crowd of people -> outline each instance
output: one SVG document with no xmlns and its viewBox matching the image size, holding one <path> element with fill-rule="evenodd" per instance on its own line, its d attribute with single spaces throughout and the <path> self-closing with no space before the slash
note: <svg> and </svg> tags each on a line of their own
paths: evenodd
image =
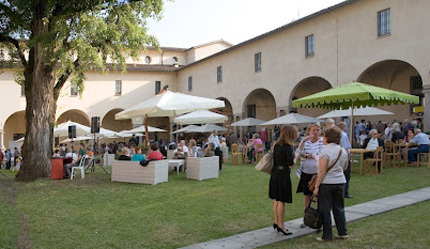
<svg viewBox="0 0 430 249">
<path fill-rule="evenodd" d="M 14 169 L 19 170 L 20 163 L 22 158 L 21 156 L 20 149 L 16 147 L 14 147 L 12 152 L 11 149 L 0 149 L 0 168 L 10 170 L 8 169 L 16 170 Z"/>
</svg>

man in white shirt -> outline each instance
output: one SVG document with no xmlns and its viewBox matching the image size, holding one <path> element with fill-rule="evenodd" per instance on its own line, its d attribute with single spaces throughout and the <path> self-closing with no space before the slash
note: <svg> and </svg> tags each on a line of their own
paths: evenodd
<svg viewBox="0 0 430 249">
<path fill-rule="evenodd" d="M 363 147 L 369 150 L 375 150 L 379 147 L 382 146 L 385 151 L 384 142 L 384 140 L 379 138 L 379 135 L 377 130 L 375 129 L 373 129 L 369 132 L 370 136 L 370 137 L 366 139 L 365 139 Z M 364 154 L 364 158 L 372 158 L 374 157 L 374 153 L 372 152 L 368 152 Z M 378 162 L 378 171 L 382 170 L 381 169 L 381 164 L 382 163 Z"/>
<path fill-rule="evenodd" d="M 78 161 L 78 156 L 77 154 L 73 152 L 71 148 L 69 148 L 66 153 L 65 158 L 71 158 L 72 160 L 72 162 L 65 165 L 64 166 L 65 169 L 67 173 L 67 177 L 68 175 L 70 178 L 71 173 L 70 169 L 74 166 L 76 166 Z"/>
</svg>

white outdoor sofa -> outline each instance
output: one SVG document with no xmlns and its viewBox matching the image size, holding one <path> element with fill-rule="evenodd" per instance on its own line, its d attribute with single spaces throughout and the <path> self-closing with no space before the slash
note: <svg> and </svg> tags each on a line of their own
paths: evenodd
<svg viewBox="0 0 430 249">
<path fill-rule="evenodd" d="M 218 178 L 219 174 L 219 158 L 218 156 L 214 156 L 212 157 L 187 157 L 187 164 L 186 175 L 187 179 L 192 179 L 200 181 L 206 179 L 214 178 Z"/>
<path fill-rule="evenodd" d="M 122 161 L 114 160 L 112 164 L 112 169 L 111 180 L 113 181 L 133 183 L 149 184 L 153 185 L 164 182 L 168 182 L 168 170 L 169 166 L 168 164 L 168 160 L 154 161 L 149 162 L 148 166 L 141 166 L 138 161 Z"/>
</svg>

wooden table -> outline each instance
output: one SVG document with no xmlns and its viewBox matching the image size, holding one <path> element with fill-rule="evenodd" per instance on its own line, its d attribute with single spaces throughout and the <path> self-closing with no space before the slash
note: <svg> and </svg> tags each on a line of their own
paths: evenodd
<svg viewBox="0 0 430 249">
<path fill-rule="evenodd" d="M 360 164 L 359 174 L 362 175 L 362 169 L 364 157 L 364 153 L 370 152 L 374 152 L 376 150 L 372 150 L 360 148 L 351 148 L 350 151 L 351 154 L 360 154 L 360 160 L 359 164 Z M 351 169 L 352 171 L 352 166 L 353 162 L 351 165 Z"/>
</svg>

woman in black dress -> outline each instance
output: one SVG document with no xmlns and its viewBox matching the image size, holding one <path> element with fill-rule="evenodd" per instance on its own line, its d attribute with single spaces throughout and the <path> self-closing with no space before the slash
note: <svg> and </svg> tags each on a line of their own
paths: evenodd
<svg viewBox="0 0 430 249">
<path fill-rule="evenodd" d="M 291 169 L 294 165 L 293 143 L 299 135 L 296 126 L 286 125 L 281 130 L 280 137 L 275 143 L 273 155 L 274 165 L 271 175 L 269 190 L 269 198 L 274 199 L 273 209 L 275 217 L 275 222 L 272 227 L 285 235 L 290 235 L 291 233 L 284 226 L 285 203 L 292 203 L 292 191 L 290 175 Z"/>
</svg>

